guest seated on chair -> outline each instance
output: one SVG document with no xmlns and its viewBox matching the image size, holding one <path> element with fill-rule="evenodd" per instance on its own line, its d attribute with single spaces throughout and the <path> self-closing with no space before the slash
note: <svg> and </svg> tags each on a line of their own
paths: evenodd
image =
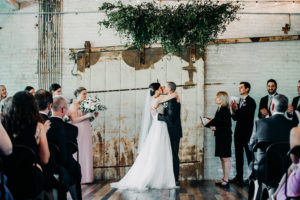
<svg viewBox="0 0 300 200">
<path fill-rule="evenodd" d="M 51 93 L 53 97 L 57 96 L 62 95 L 62 89 L 60 85 L 56 83 L 55 83 L 51 84 L 51 85 L 49 89 L 50 94 Z"/>
<path fill-rule="evenodd" d="M 68 142 L 71 141 L 77 143 L 76 140 L 78 133 L 78 129 L 74 126 L 63 121 L 63 117 L 64 117 L 68 109 L 66 100 L 60 96 L 54 97 L 52 107 L 52 115 L 50 119 L 51 123 L 51 127 L 48 132 L 47 136 L 49 143 L 55 144 L 59 149 L 59 155 L 56 163 L 57 165 L 55 170 L 57 175 L 59 173 L 61 186 L 65 187 L 60 189 L 59 194 L 59 199 L 66 199 L 66 193 L 72 185 L 76 185 L 76 199 L 81 199 L 81 189 L 80 185 L 81 177 L 80 166 L 78 162 L 73 158 L 72 153 L 72 149 L 68 148 Z"/>
<path fill-rule="evenodd" d="M 26 86 L 24 90 L 25 91 L 26 91 L 33 95 L 35 94 L 35 89 L 31 86 Z"/>
<path fill-rule="evenodd" d="M 282 200 L 288 199 L 287 198 L 287 197 L 291 198 L 300 197 L 300 171 L 299 152 L 297 153 L 293 153 L 293 151 L 290 155 L 292 162 L 292 163 L 288 171 L 287 188 L 285 184 L 286 180 L 286 175 L 284 175 L 281 181 L 277 190 L 273 195 L 273 199 Z M 290 143 L 291 150 L 295 147 L 300 145 L 300 127 L 296 127 L 291 130 Z"/>
<path fill-rule="evenodd" d="M 294 123 L 290 120 L 287 119 L 284 115 L 287 109 L 288 105 L 288 98 L 283 95 L 277 95 L 273 97 L 272 102 L 270 108 L 272 113 L 272 117 L 262 119 L 255 122 L 255 123 L 252 135 L 250 139 L 249 146 L 250 150 L 253 151 L 253 147 L 260 141 L 267 141 L 271 143 L 289 141 L 290 130 L 294 127 Z M 263 177 L 265 170 L 264 162 L 265 160 L 265 152 L 258 148 L 257 156 L 256 157 L 257 163 L 253 164 L 257 167 L 255 171 L 256 176 Z"/>
<path fill-rule="evenodd" d="M 0 116 L 1 120 L 2 121 L 5 115 L 8 114 L 8 111 L 11 106 L 12 102 L 12 97 L 8 97 L 6 98 L 2 101 L 2 103 L 0 112 Z"/>
<path fill-rule="evenodd" d="M 42 118 L 44 123 L 50 120 L 49 116 L 48 116 L 51 110 L 52 105 L 53 101 L 52 95 L 47 90 L 41 89 L 35 93 L 34 97 L 37 104 L 39 108 L 39 112 Z M 55 178 L 54 175 L 54 171 L 55 161 L 53 157 L 55 155 L 52 155 L 50 150 L 50 158 L 48 164 L 42 166 L 43 171 L 45 176 L 45 190 L 50 193 L 51 193 L 53 188 L 57 188 L 58 186 L 58 182 Z M 51 146 L 50 143 L 49 146 Z"/>
<path fill-rule="evenodd" d="M 0 85 L 0 110 L 1 108 L 3 103 L 3 100 L 6 99 L 7 95 L 7 93 L 5 85 Z M 1 113 L 1 110 L 0 111 Z"/>
<path fill-rule="evenodd" d="M 39 108 L 39 112 L 41 115 L 44 121 L 50 120 L 49 119 L 49 113 L 50 113 L 53 101 L 52 95 L 47 90 L 41 89 L 35 93 L 35 100 Z"/>
<path fill-rule="evenodd" d="M 39 113 L 38 108 L 33 96 L 30 93 L 23 91 L 16 93 L 13 97 L 11 107 L 9 108 L 2 121 L 5 128 L 11 139 L 13 146 L 18 145 L 22 145 L 30 148 L 37 156 L 40 163 L 44 164 L 48 163 L 50 155 L 47 141 L 46 132 L 49 127 L 50 123 L 44 124 L 41 123 L 42 120 Z M 43 183 L 44 185 L 43 174 L 40 165 L 37 164 L 29 169 L 22 168 L 22 166 L 15 166 L 16 163 L 4 163 L 10 165 L 4 169 L 7 174 L 8 180 L 8 186 L 15 197 L 16 196 L 22 199 L 33 197 L 38 194 L 43 190 Z M 14 151 L 12 155 L 14 155 Z M 18 167 L 18 169 L 14 168 Z"/>
</svg>

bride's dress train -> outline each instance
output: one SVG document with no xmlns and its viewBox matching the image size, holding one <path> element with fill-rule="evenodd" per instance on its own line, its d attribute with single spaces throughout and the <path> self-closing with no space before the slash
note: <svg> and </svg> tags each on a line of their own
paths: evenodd
<svg viewBox="0 0 300 200">
<path fill-rule="evenodd" d="M 111 187 L 121 189 L 145 190 L 148 189 L 167 189 L 176 188 L 176 185 L 173 170 L 172 152 L 171 147 L 167 125 L 165 122 L 159 121 L 157 120 L 157 116 L 153 114 L 152 117 L 152 124 L 148 134 L 139 154 L 131 168 L 125 176 L 118 182 L 111 184 Z M 160 105 L 158 110 L 163 110 L 162 105 Z"/>
</svg>

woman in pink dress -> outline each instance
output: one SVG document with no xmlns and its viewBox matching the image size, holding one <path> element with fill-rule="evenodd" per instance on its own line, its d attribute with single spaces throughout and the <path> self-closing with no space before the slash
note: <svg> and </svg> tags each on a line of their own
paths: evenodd
<svg viewBox="0 0 300 200">
<path fill-rule="evenodd" d="M 94 178 L 93 173 L 93 164 L 92 145 L 91 124 L 89 118 L 93 117 L 93 113 L 84 113 L 80 108 L 80 103 L 86 99 L 87 91 L 84 87 L 80 87 L 76 90 L 75 90 L 74 94 L 76 98 L 74 102 L 72 103 L 68 112 L 68 116 L 72 122 L 72 124 L 78 127 L 78 136 L 77 141 L 78 139 L 79 164 L 80 162 L 82 176 L 81 183 L 83 184 L 88 183 L 92 183 Z"/>
</svg>

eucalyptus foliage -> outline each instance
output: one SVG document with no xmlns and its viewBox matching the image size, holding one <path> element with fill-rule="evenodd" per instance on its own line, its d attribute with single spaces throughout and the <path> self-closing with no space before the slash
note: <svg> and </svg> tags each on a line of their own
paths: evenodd
<svg viewBox="0 0 300 200">
<path fill-rule="evenodd" d="M 190 1 L 186 3 L 181 3 L 173 6 L 167 5 L 160 6 L 159 3 L 153 2 L 146 2 L 136 5 L 124 4 L 120 1 L 115 4 L 104 2 L 98 11 L 104 11 L 107 18 L 99 22 L 100 27 L 113 28 L 123 37 L 127 38 L 127 44 L 135 47 L 141 50 L 146 46 L 150 46 L 155 43 L 161 43 L 164 52 L 168 52 L 173 54 L 177 53 L 181 53 L 186 46 L 195 45 L 199 46 L 201 51 L 203 51 L 208 42 L 213 41 L 219 33 L 223 33 L 226 29 L 226 25 L 238 18 L 235 16 L 241 5 L 235 5 L 231 2 L 220 4 L 214 3 L 210 1 Z"/>
</svg>

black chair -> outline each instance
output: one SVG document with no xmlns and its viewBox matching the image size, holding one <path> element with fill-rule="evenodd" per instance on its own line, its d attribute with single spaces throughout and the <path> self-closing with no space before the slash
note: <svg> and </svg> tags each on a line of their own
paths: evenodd
<svg viewBox="0 0 300 200">
<path fill-rule="evenodd" d="M 78 194 L 79 192 L 81 196 L 81 192 L 76 191 L 79 190 L 81 190 L 80 185 L 79 186 L 75 184 L 73 185 L 69 188 L 69 191 L 73 200 L 83 199 L 81 198 L 83 197 L 78 197 Z M 77 154 L 76 158 L 77 156 L 77 162 L 79 162 L 79 155 L 78 146 L 75 142 L 71 141 L 68 141 L 67 143 L 67 147 L 69 151 L 71 151 L 72 154 L 77 153 L 76 156 Z"/>
<path fill-rule="evenodd" d="M 258 181 L 259 177 L 257 174 L 257 168 L 256 170 L 257 164 L 258 164 L 256 159 L 255 154 L 259 148 L 262 152 L 266 152 L 266 149 L 274 142 L 266 141 L 260 141 L 253 147 L 252 156 L 252 162 L 249 167 L 251 167 L 252 173 L 249 178 L 249 182 L 248 197 L 249 200 L 256 200 L 260 199 L 262 188 L 261 182 Z"/>
<path fill-rule="evenodd" d="M 77 160 L 79 163 L 79 157 L 78 146 L 75 142 L 69 141 L 67 143 L 67 147 L 71 152 L 72 154 L 77 153 Z"/>
<path fill-rule="evenodd" d="M 48 144 L 50 153 L 50 157 L 48 165 L 52 168 L 51 173 L 52 186 L 50 194 L 47 195 L 51 197 L 51 199 L 61 199 L 65 198 L 60 195 L 63 195 L 64 197 L 63 193 L 66 193 L 68 189 L 66 188 L 66 184 L 63 179 L 62 177 L 64 174 L 65 170 L 61 163 L 59 162 L 61 161 L 60 157 L 60 153 L 61 153 L 60 149 L 56 144 L 49 142 Z"/>
<path fill-rule="evenodd" d="M 53 162 L 56 169 L 56 174 L 53 175 L 55 176 L 58 183 L 58 190 L 53 188 L 52 193 L 53 199 L 58 199 L 62 198 L 60 195 L 65 192 L 69 191 L 71 195 L 72 199 L 77 200 L 77 199 L 81 199 L 81 197 L 78 197 L 76 190 L 78 189 L 75 184 L 73 185 L 69 185 L 69 181 L 68 183 L 64 182 L 66 180 L 70 181 L 67 174 L 69 174 L 64 166 L 61 165 L 63 164 L 58 161 L 60 161 L 59 156 L 60 158 L 60 150 L 58 146 L 52 143 L 49 143 L 49 147 L 51 158 L 51 162 Z M 69 140 L 66 144 L 68 151 L 72 153 L 72 154 L 77 152 L 78 148 L 77 144 Z M 77 161 L 79 158 L 77 153 L 77 155 Z"/>
<path fill-rule="evenodd" d="M 265 164 L 266 168 L 265 173 L 265 179 L 263 182 L 269 187 L 277 188 L 280 181 L 282 177 L 291 163 L 290 159 L 285 155 L 289 152 L 290 147 L 288 142 L 278 142 L 269 146 L 266 151 L 266 160 Z"/>
<path fill-rule="evenodd" d="M 56 161 L 60 153 L 60 150 L 58 146 L 54 144 L 49 142 L 48 144 L 50 153 L 50 156 Z"/>
<path fill-rule="evenodd" d="M 14 197 L 14 199 L 33 199 L 37 198 L 42 195 L 44 183 L 43 175 L 41 170 L 37 166 L 37 155 L 30 147 L 22 145 L 14 145 L 12 154 L 4 158 L 4 172 L 7 176 L 8 180 L 7 185 Z"/>
<path fill-rule="evenodd" d="M 254 148 L 253 152 L 255 152 L 259 149 L 260 151 L 264 152 L 264 156 L 257 165 L 264 165 L 263 172 L 259 168 L 255 169 L 254 163 L 252 169 L 256 172 L 260 170 L 259 173 L 254 173 L 254 176 L 253 176 L 249 186 L 249 194 L 248 199 L 263 200 L 268 199 L 269 197 L 277 188 L 282 176 L 285 172 L 290 162 L 288 158 L 287 160 L 286 154 L 289 150 L 289 142 L 276 142 L 264 141 L 256 144 Z"/>
</svg>

